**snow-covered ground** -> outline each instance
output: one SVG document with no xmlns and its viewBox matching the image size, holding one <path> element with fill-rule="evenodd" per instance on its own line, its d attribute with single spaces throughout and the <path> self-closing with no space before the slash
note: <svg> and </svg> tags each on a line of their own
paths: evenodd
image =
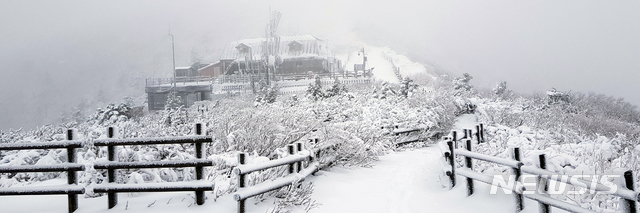
<svg viewBox="0 0 640 213">
<path fill-rule="evenodd" d="M 354 168 L 334 167 L 326 171 L 321 171 L 306 180 L 314 183 L 313 200 L 320 205 L 309 212 L 423 212 L 427 211 L 446 212 L 514 212 L 513 195 L 497 194 L 491 195 L 489 186 L 482 183 L 476 183 L 476 193 L 470 197 L 466 197 L 465 185 L 462 180 L 453 190 L 448 190 L 446 177 L 442 172 L 438 160 L 441 154 L 438 148 L 434 146 L 390 153 L 380 157 L 380 161 L 371 168 Z M 107 197 L 85 198 L 80 195 L 78 213 L 157 212 L 235 212 L 237 207 L 230 194 L 223 196 L 214 201 L 214 195 L 207 191 L 207 201 L 203 206 L 194 205 L 193 192 L 164 192 L 162 193 L 119 193 L 119 205 L 112 209 L 107 209 Z M 0 196 L 0 204 L 5 212 L 66 212 L 66 195 L 49 195 L 45 196 Z M 274 207 L 272 198 L 268 198 L 263 202 L 258 202 L 252 198 L 247 201 L 247 212 L 269 212 Z M 457 121 L 453 130 L 472 129 L 477 123 L 476 115 L 461 115 Z M 62 178 L 32 184 L 32 186 L 47 185 L 59 185 L 65 183 Z M 526 199 L 524 212 L 537 212 L 537 203 Z M 303 207 L 295 207 L 291 212 L 305 212 Z M 34 202 L 38 205 L 29 205 Z"/>
<path fill-rule="evenodd" d="M 315 213 L 334 212 L 451 212 L 481 212 L 510 213 L 514 211 L 513 196 L 501 194 L 489 195 L 489 185 L 476 183 L 476 194 L 466 198 L 465 184 L 461 181 L 453 190 L 449 190 L 437 160 L 441 153 L 436 146 L 391 153 L 380 157 L 380 161 L 371 168 L 351 168 L 335 167 L 327 171 L 321 171 L 307 180 L 314 183 L 315 189 L 312 197 L 320 206 L 310 211 Z M 84 198 L 80 195 L 78 213 L 174 212 L 235 212 L 237 207 L 230 195 L 226 195 L 213 202 L 213 194 L 206 193 L 208 198 L 205 204 L 200 206 L 194 204 L 193 192 L 165 192 L 161 193 L 119 193 L 119 204 L 112 210 L 107 209 L 107 196 L 96 198 Z M 3 208 L 2 212 L 45 212 L 49 213 L 66 212 L 66 195 L 48 195 L 46 196 L 0 196 L 0 204 Z M 269 199 L 256 205 L 255 199 L 248 199 L 247 204 L 247 212 L 269 212 L 273 207 L 273 201 Z M 526 199 L 524 213 L 537 213 L 537 203 Z M 37 183 L 37 185 L 60 184 L 65 181 L 59 179 Z M 303 207 L 295 208 L 292 212 L 304 212 Z M 564 212 L 555 208 L 553 212 Z"/>
<path fill-rule="evenodd" d="M 400 68 L 400 74 L 403 76 L 410 76 L 421 73 L 433 74 L 432 70 L 430 71 L 422 64 L 412 61 L 407 57 L 394 51 L 387 47 L 382 47 L 368 46 L 367 44 L 364 48 L 367 58 L 367 69 L 374 67 L 376 68 L 372 71 L 374 79 L 391 83 L 400 83 L 400 80 L 396 76 L 393 69 L 393 65 Z M 343 61 L 346 70 L 354 71 L 354 64 L 362 64 L 363 60 L 362 55 L 359 55 L 359 51 L 355 51 L 348 54 L 337 55 L 336 57 Z M 385 57 L 386 54 L 393 62 L 393 64 Z"/>
</svg>

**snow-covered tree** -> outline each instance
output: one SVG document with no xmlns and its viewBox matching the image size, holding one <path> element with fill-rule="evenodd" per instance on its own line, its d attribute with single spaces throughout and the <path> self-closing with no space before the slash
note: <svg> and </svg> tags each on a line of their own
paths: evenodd
<svg viewBox="0 0 640 213">
<path fill-rule="evenodd" d="M 454 89 L 457 90 L 464 90 L 468 91 L 472 89 L 472 87 L 469 83 L 472 78 L 473 80 L 473 77 L 468 73 L 464 73 L 462 77 L 457 78 L 453 80 Z"/>
<path fill-rule="evenodd" d="M 397 95 L 396 91 L 395 91 L 389 86 L 387 82 L 383 82 L 380 89 L 379 94 L 378 93 L 377 89 L 374 90 L 374 94 L 375 92 L 374 98 L 385 99 L 390 95 Z"/>
<path fill-rule="evenodd" d="M 315 77 L 315 81 L 311 83 L 310 84 L 307 89 L 307 96 L 316 101 L 323 98 L 324 97 L 324 93 L 322 90 L 322 85 L 320 76 L 316 75 Z"/>
<path fill-rule="evenodd" d="M 413 80 L 408 77 L 405 77 L 401 83 L 400 94 L 402 96 L 406 98 L 410 96 L 413 92 L 414 93 L 418 86 L 418 85 L 413 83 Z"/>
<path fill-rule="evenodd" d="M 505 93 L 507 89 L 507 82 L 505 81 L 501 81 L 503 82 L 497 82 L 495 88 L 494 87 L 493 92 L 497 95 L 501 95 Z"/>
<path fill-rule="evenodd" d="M 171 92 L 167 95 L 167 99 L 165 105 L 165 110 L 174 110 L 180 108 L 182 105 L 182 101 L 180 96 L 173 92 Z"/>
<path fill-rule="evenodd" d="M 569 103 L 569 95 L 563 92 L 559 91 L 554 88 L 552 88 L 552 89 L 546 92 L 548 100 L 548 104 L 565 103 Z"/>
<path fill-rule="evenodd" d="M 262 80 L 260 83 L 261 87 L 256 97 L 255 102 L 256 105 L 269 104 L 274 103 L 276 100 L 278 93 L 278 88 L 276 84 L 274 84 L 270 86 L 266 85 Z"/>
</svg>

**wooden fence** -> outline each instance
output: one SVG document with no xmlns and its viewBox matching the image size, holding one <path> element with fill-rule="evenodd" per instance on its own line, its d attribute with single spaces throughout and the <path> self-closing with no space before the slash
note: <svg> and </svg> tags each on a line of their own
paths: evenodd
<svg viewBox="0 0 640 213">
<path fill-rule="evenodd" d="M 524 166 L 521 157 L 521 150 L 517 147 L 511 148 L 511 159 L 505 159 L 493 156 L 481 154 L 473 152 L 472 145 L 473 147 L 472 139 L 474 135 L 471 130 L 464 130 L 465 136 L 459 139 L 457 137 L 457 132 L 452 132 L 451 136 L 446 138 L 438 144 L 442 154 L 440 162 L 444 172 L 449 178 L 450 188 L 452 188 L 457 184 L 456 179 L 456 174 L 465 177 L 467 196 L 474 194 L 474 181 L 482 182 L 500 187 L 504 189 L 510 190 L 514 193 L 515 203 L 515 211 L 519 212 L 524 209 L 523 198 L 527 198 L 539 202 L 539 211 L 543 213 L 550 212 L 550 206 L 572 212 L 591 213 L 596 212 L 577 205 L 572 204 L 555 199 L 547 194 L 548 190 L 548 179 L 579 187 L 593 190 L 601 192 L 611 192 L 611 187 L 598 183 L 594 183 L 580 179 L 573 181 L 558 174 L 546 170 L 546 158 L 544 154 L 538 155 L 538 166 Z M 636 213 L 636 202 L 640 201 L 640 194 L 634 190 L 634 180 L 632 171 L 628 170 L 622 175 L 624 179 L 623 183 L 611 195 L 622 198 L 620 205 L 624 213 Z M 473 166 L 473 159 L 495 163 L 499 165 L 506 166 L 511 168 L 511 174 L 516 180 L 515 184 L 505 186 L 493 180 L 493 177 L 474 171 Z M 526 189 L 520 179 L 521 173 L 526 173 L 536 176 L 537 180 L 537 191 L 542 193 L 523 193 Z M 457 156 L 464 157 L 464 168 L 456 168 L 455 162 Z M 478 143 L 484 142 L 484 131 L 477 131 L 475 135 Z M 458 141 L 464 144 L 463 148 L 458 148 Z M 475 128 L 481 130 L 480 125 Z"/>
<path fill-rule="evenodd" d="M 213 161 L 204 158 L 203 144 L 212 142 L 212 136 L 205 136 L 202 124 L 197 123 L 195 127 L 195 135 L 164 138 L 148 138 L 114 139 L 116 129 L 110 126 L 107 130 L 107 138 L 94 140 L 93 146 L 107 146 L 108 162 L 97 162 L 93 164 L 94 169 L 107 169 L 108 183 L 98 184 L 92 188 L 94 193 L 107 193 L 109 210 L 117 205 L 117 193 L 126 192 L 157 192 L 180 191 L 195 191 L 197 205 L 205 204 L 204 191 L 212 191 L 214 186 L 211 182 L 203 180 L 203 166 L 213 166 Z M 310 150 L 304 150 L 301 142 L 288 145 L 289 156 L 283 158 L 255 164 L 245 164 L 246 153 L 239 153 L 238 158 L 239 165 L 233 168 L 233 173 L 237 175 L 239 189 L 233 196 L 238 203 L 238 212 L 244 212 L 245 207 L 244 201 L 248 198 L 303 181 L 306 177 L 327 166 L 336 160 L 335 156 L 328 158 L 322 165 L 318 159 L 338 146 L 334 144 L 319 144 L 317 139 L 311 139 L 309 143 L 317 147 Z M 67 149 L 68 158 L 66 163 L 55 165 L 0 166 L 0 173 L 37 172 L 67 172 L 68 184 L 60 186 L 32 187 L 18 187 L 0 188 L 0 195 L 37 195 L 68 194 L 69 213 L 74 212 L 78 207 L 78 201 L 77 194 L 85 194 L 85 188 L 77 185 L 76 172 L 85 170 L 85 165 L 75 163 L 75 149 L 84 147 L 82 142 L 73 140 L 73 130 L 67 130 L 67 141 L 39 143 L 8 143 L 0 144 L 0 151 L 11 150 L 46 149 L 56 149 L 63 148 Z M 116 155 L 118 146 L 168 144 L 183 144 L 192 142 L 195 146 L 195 154 L 197 159 L 172 161 L 134 162 L 117 162 Z M 123 184 L 116 184 L 116 169 L 157 168 L 172 168 L 175 167 L 195 167 L 196 181 L 186 182 Z M 249 173 L 288 164 L 289 175 L 273 181 L 247 187 L 245 183 L 245 176 Z"/>
<path fill-rule="evenodd" d="M 233 196 L 238 204 L 238 213 L 245 213 L 245 200 L 248 198 L 304 181 L 306 177 L 314 173 L 335 160 L 335 158 L 330 159 L 327 163 L 321 165 L 317 158 L 322 156 L 328 149 L 335 148 L 335 144 L 326 144 L 318 147 L 312 150 L 304 150 L 302 141 L 294 144 L 289 144 L 287 148 L 289 155 L 279 159 L 253 164 L 245 164 L 245 153 L 238 154 L 238 161 L 239 165 L 233 169 L 233 173 L 237 175 L 238 179 L 238 190 Z M 284 165 L 288 165 L 288 174 L 290 175 L 275 180 L 261 183 L 250 187 L 246 187 L 246 183 L 245 176 L 252 172 L 268 169 Z M 319 139 L 312 139 L 311 143 L 317 143 Z"/>
<path fill-rule="evenodd" d="M 85 191 L 84 187 L 77 185 L 76 171 L 84 171 L 84 165 L 76 163 L 75 154 L 75 149 L 84 147 L 81 141 L 74 141 L 74 137 L 73 130 L 67 130 L 66 137 L 67 141 L 59 142 L 35 143 L 8 143 L 0 144 L 0 151 L 17 150 L 44 149 L 67 149 L 67 162 L 62 164 L 54 165 L 32 165 L 10 166 L 0 166 L 0 173 L 36 172 L 67 172 L 67 185 L 39 187 L 22 187 L 0 188 L 0 195 L 41 195 L 64 194 L 68 195 L 68 211 L 73 213 L 78 207 L 78 194 L 83 194 Z"/>
<path fill-rule="evenodd" d="M 204 151 L 202 147 L 203 143 L 212 143 L 212 137 L 204 135 L 202 124 L 199 123 L 195 125 L 195 136 L 186 136 L 166 138 L 150 138 L 114 139 L 114 127 L 108 127 L 108 139 L 99 139 L 94 141 L 94 146 L 107 146 L 109 162 L 99 163 L 94 163 L 94 169 L 107 169 L 108 179 L 109 184 L 99 184 L 94 187 L 93 191 L 99 193 L 107 193 L 108 197 L 108 208 L 111 209 L 117 205 L 117 192 L 156 192 L 179 191 L 195 191 L 196 199 L 196 203 L 201 206 L 205 201 L 204 191 L 213 191 L 213 184 L 203 180 L 203 166 L 212 166 L 212 160 L 203 159 Z M 197 159 L 193 160 L 166 161 L 144 162 L 119 162 L 115 159 L 117 151 L 115 146 L 132 145 L 180 144 L 185 143 L 195 143 L 195 153 Z M 115 184 L 116 174 L 116 169 L 153 168 L 172 168 L 174 167 L 195 167 L 196 179 L 199 181 L 187 182 L 157 183 L 131 184 Z"/>
<path fill-rule="evenodd" d="M 391 134 L 395 136 L 400 136 L 402 135 L 409 136 L 400 141 L 393 144 L 397 147 L 404 145 L 419 142 L 423 142 L 432 139 L 439 138 L 443 134 L 437 132 L 429 135 L 424 134 L 431 130 L 431 128 L 424 126 L 420 126 L 412 128 L 399 128 L 403 124 L 398 123 L 393 125 L 385 126 L 380 127 L 383 129 L 391 129 Z M 417 133 L 417 135 L 410 136 L 411 133 Z M 483 126 L 478 126 L 478 128 L 483 128 Z M 477 132 L 481 132 L 480 130 Z"/>
</svg>

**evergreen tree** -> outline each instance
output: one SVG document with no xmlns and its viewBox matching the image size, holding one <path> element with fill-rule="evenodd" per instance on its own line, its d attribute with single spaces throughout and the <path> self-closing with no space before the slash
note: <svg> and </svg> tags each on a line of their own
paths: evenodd
<svg viewBox="0 0 640 213">
<path fill-rule="evenodd" d="M 402 86 L 400 90 L 400 95 L 406 98 L 417 89 L 418 85 L 413 83 L 413 82 L 414 81 L 407 77 L 405 77 L 401 83 Z"/>
<path fill-rule="evenodd" d="M 315 101 L 316 101 L 323 98 L 324 96 L 324 94 L 322 90 L 321 78 L 317 75 L 315 77 L 315 81 L 311 83 L 307 89 L 307 96 L 308 96 Z"/>
<path fill-rule="evenodd" d="M 345 85 L 341 83 L 339 79 L 336 78 L 331 88 L 326 90 L 324 97 L 331 97 L 336 96 L 342 94 L 344 94 L 348 92 Z"/>
<path fill-rule="evenodd" d="M 469 83 L 472 78 L 473 80 L 473 77 L 469 74 L 464 72 L 463 77 L 461 77 L 454 79 L 453 83 L 455 91 L 456 90 L 463 90 L 470 91 L 472 87 Z"/>
<path fill-rule="evenodd" d="M 170 92 L 167 96 L 167 100 L 165 106 L 165 110 L 174 110 L 180 108 L 182 105 L 182 101 L 180 96 L 179 96 L 174 92 Z"/>
<path fill-rule="evenodd" d="M 493 90 L 496 95 L 500 95 L 506 92 L 507 88 L 507 82 L 505 81 L 500 82 L 496 83 L 496 87 Z"/>
</svg>

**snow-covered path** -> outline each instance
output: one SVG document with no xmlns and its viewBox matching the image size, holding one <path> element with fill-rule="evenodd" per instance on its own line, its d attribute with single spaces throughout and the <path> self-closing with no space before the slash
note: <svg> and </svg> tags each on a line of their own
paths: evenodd
<svg viewBox="0 0 640 213">
<path fill-rule="evenodd" d="M 414 150 L 392 153 L 380 157 L 380 162 L 372 168 L 358 168 L 350 170 L 343 168 L 334 168 L 329 171 L 320 172 L 312 180 L 315 184 L 315 189 L 313 197 L 321 206 L 311 211 L 319 213 L 326 212 L 424 212 L 428 211 L 445 212 L 513 212 L 511 196 L 499 195 L 488 195 L 489 186 L 479 186 L 478 195 L 467 198 L 464 187 L 458 187 L 450 191 L 440 183 L 441 175 L 441 170 L 437 160 L 440 153 L 437 147 L 427 147 Z M 502 205 L 495 205 L 497 201 Z"/>
<path fill-rule="evenodd" d="M 316 213 L 333 212 L 392 212 L 399 213 L 422 212 L 472 212 L 513 213 L 515 208 L 513 195 L 505 195 L 500 189 L 497 194 L 490 195 L 490 186 L 483 183 L 475 183 L 476 193 L 470 197 L 466 197 L 466 186 L 461 176 L 458 176 L 458 184 L 452 191 L 447 188 L 448 179 L 443 175 L 438 159 L 442 155 L 436 146 L 398 152 L 394 152 L 380 157 L 380 161 L 372 168 L 361 168 L 347 169 L 339 167 L 335 167 L 327 171 L 318 172 L 316 176 L 309 179 L 315 183 L 315 189 L 312 198 L 322 205 L 310 212 Z M 476 115 L 461 115 L 452 129 L 459 131 L 463 129 L 473 129 L 477 123 Z M 525 198 L 525 209 L 521 212 L 526 213 L 537 212 L 537 203 Z M 555 208 L 553 212 L 565 212 Z"/>
</svg>

